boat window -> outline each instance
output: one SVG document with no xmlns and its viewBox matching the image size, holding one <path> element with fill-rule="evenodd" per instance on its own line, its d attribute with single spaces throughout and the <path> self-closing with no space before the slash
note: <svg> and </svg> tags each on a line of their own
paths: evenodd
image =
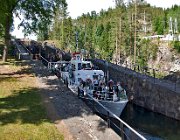
<svg viewBox="0 0 180 140">
<path fill-rule="evenodd" d="M 87 63 L 86 66 L 86 68 L 91 68 L 91 64 L 89 63 Z"/>
<path fill-rule="evenodd" d="M 81 70 L 82 68 L 81 63 L 78 63 L 78 70 Z"/>
<path fill-rule="evenodd" d="M 83 63 L 82 65 L 82 69 L 91 69 L 91 64 L 89 63 Z"/>
<path fill-rule="evenodd" d="M 76 65 L 72 64 L 72 71 L 75 71 L 75 66 Z"/>
<path fill-rule="evenodd" d="M 77 56 L 77 60 L 80 60 L 80 56 Z"/>
<path fill-rule="evenodd" d="M 98 79 L 98 75 L 93 75 L 93 79 Z"/>
<path fill-rule="evenodd" d="M 86 68 L 86 64 L 82 64 L 82 69 L 85 69 Z"/>
</svg>

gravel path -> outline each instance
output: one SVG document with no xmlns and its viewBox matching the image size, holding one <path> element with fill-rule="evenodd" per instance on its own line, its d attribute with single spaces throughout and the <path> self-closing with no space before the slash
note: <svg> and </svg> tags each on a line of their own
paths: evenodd
<svg viewBox="0 0 180 140">
<path fill-rule="evenodd" d="M 48 115 L 51 119 L 55 123 L 57 127 L 64 135 L 65 139 L 70 140 L 111 140 L 109 139 L 117 140 L 121 139 L 113 130 L 107 127 L 107 123 L 104 121 L 98 116 L 94 114 L 91 110 L 82 100 L 78 98 L 76 94 L 71 91 L 55 76 L 51 74 L 47 70 L 40 62 L 37 61 L 30 64 L 32 65 L 35 74 L 37 77 L 37 83 L 39 86 L 41 95 L 43 99 L 45 105 L 48 111 Z"/>
</svg>

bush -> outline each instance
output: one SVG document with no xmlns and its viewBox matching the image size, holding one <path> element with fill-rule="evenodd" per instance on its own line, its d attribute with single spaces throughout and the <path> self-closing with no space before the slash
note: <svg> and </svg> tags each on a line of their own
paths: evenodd
<svg viewBox="0 0 180 140">
<path fill-rule="evenodd" d="M 178 52 L 179 54 L 180 52 L 180 41 L 174 41 L 173 46 L 174 46 L 174 50 L 175 48 Z"/>
</svg>

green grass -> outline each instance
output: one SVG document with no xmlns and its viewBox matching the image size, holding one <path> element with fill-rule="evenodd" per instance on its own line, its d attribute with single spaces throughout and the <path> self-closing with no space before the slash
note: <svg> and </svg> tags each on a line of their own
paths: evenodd
<svg viewBox="0 0 180 140">
<path fill-rule="evenodd" d="M 25 72 L 21 75 L 17 74 L 17 76 L 14 70 L 18 70 L 19 71 L 24 69 L 20 66 L 16 66 L 10 67 L 12 66 L 7 67 L 7 65 L 0 65 L 0 67 L 4 67 L 8 69 L 11 73 L 8 73 L 6 76 L 6 73 L 2 74 L 1 72 L 0 77 L 0 140 L 63 140 L 63 135 L 59 133 L 55 126 L 47 117 L 46 111 L 42 103 L 40 95 L 38 94 L 39 90 L 36 86 L 35 83 L 35 78 L 31 75 L 28 73 L 26 76 Z M 10 74 L 14 72 L 14 75 Z"/>
</svg>

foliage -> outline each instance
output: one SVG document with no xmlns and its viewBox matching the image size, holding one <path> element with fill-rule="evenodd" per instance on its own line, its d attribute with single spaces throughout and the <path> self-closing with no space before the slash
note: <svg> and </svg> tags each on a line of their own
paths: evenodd
<svg viewBox="0 0 180 140">
<path fill-rule="evenodd" d="M 137 59 L 138 57 L 137 63 L 140 63 L 142 65 L 147 65 L 148 60 L 151 59 L 155 60 L 157 55 L 158 45 L 149 40 L 140 40 L 144 35 L 143 24 L 144 16 L 146 16 L 146 20 L 148 23 L 147 27 L 148 31 L 146 35 L 158 34 L 160 35 L 169 32 L 169 26 L 168 22 L 169 20 L 169 16 L 176 12 L 176 16 L 179 11 L 180 7 L 179 6 L 175 6 L 169 9 L 165 9 L 153 7 L 148 4 L 144 1 L 137 1 L 137 20 L 135 28 L 134 15 L 134 1 L 130 2 L 126 7 L 121 0 L 116 0 L 116 8 L 114 9 L 109 8 L 107 11 L 101 10 L 99 14 L 98 14 L 93 11 L 90 13 L 84 14 L 73 21 L 76 25 L 76 29 L 78 30 L 79 34 L 79 42 L 80 48 L 83 48 L 89 51 L 91 57 L 97 57 L 113 61 L 113 55 L 118 55 L 122 61 L 129 56 L 134 55 L 134 29 L 136 28 L 138 32 L 137 41 L 136 46 L 137 44 Z"/>
<path fill-rule="evenodd" d="M 168 9 L 164 9 L 150 6 L 150 4 L 147 4 L 145 0 L 137 0 L 137 19 L 135 25 L 134 17 L 135 9 L 135 5 L 134 1 L 130 0 L 127 5 L 124 4 L 124 0 L 116 0 L 116 8 L 110 8 L 106 11 L 102 9 L 99 14 L 94 11 L 84 14 L 76 19 L 72 19 L 68 17 L 67 6 L 66 0 L 53 0 L 54 2 L 47 1 L 41 0 L 35 1 L 37 0 L 12 0 L 10 5 L 16 4 L 13 13 L 17 16 L 21 14 L 25 17 L 22 21 L 21 26 L 25 27 L 26 33 L 35 32 L 38 34 L 38 39 L 42 41 L 48 39 L 56 41 L 56 46 L 65 50 L 77 51 L 83 49 L 87 50 L 88 54 L 88 57 L 97 57 L 113 61 L 115 55 L 119 57 L 118 59 L 123 60 L 129 56 L 138 55 L 139 62 L 146 64 L 148 57 L 150 56 L 154 59 L 156 56 L 156 47 L 151 48 L 150 54 L 147 54 L 145 50 L 142 50 L 147 47 L 141 47 L 137 48 L 140 54 L 134 54 L 134 48 L 135 40 L 134 35 L 135 27 L 138 33 L 136 46 L 142 45 L 147 46 L 147 42 L 141 40 L 139 45 L 138 42 L 138 38 L 155 34 L 165 34 L 169 32 L 169 20 L 171 16 L 173 20 L 173 25 L 176 18 L 179 25 L 180 21 L 180 6 L 176 5 Z M 144 25 L 145 19 L 147 23 L 147 31 L 145 34 Z M 78 44 L 76 41 L 76 34 L 78 34 Z M 5 20 L 4 16 L 0 13 L 0 17 Z M 177 32 L 180 31 L 180 26 L 178 26 Z M 151 41 L 151 46 L 155 46 Z M 6 23 L 0 21 L 0 24 Z M 147 59 L 142 57 L 147 56 L 148 55 Z"/>
<path fill-rule="evenodd" d="M 15 65 L 15 61 L 13 59 L 9 60 L 8 58 L 8 62 L 4 63 L 0 62 L 1 71 L 0 78 L 0 106 L 1 104 L 0 113 L 0 140 L 7 140 L 32 139 L 41 140 L 41 139 L 45 140 L 52 139 L 63 140 L 63 135 L 58 132 L 54 125 L 50 121 L 47 116 L 45 109 L 42 104 L 41 98 L 39 92 L 40 91 L 35 84 L 36 80 L 31 73 L 27 67 L 28 66 L 21 66 Z"/>
<path fill-rule="evenodd" d="M 141 66 L 147 66 L 147 64 L 150 59 L 155 60 L 157 56 L 158 46 L 151 41 L 152 40 L 147 39 L 143 39 L 139 42 L 141 43 L 138 45 L 138 61 L 137 63 Z"/>
<path fill-rule="evenodd" d="M 4 35 L 5 45 L 3 59 L 5 62 L 7 58 L 7 51 L 9 46 L 10 36 L 10 32 L 13 26 L 13 15 L 21 19 L 22 18 L 21 22 L 19 26 L 20 26 L 24 27 L 24 31 L 26 34 L 33 33 L 37 33 L 37 31 L 45 31 L 49 28 L 46 26 L 50 24 L 54 15 L 55 10 L 64 4 L 65 2 L 65 0 L 53 0 L 49 1 L 43 0 L 4 0 L 6 1 L 2 1 L 0 7 L 0 17 L 2 18 L 2 22 L 1 20 L 0 25 L 2 25 L 4 30 Z M 48 33 L 43 33 L 46 34 Z M 48 35 L 44 36 L 45 37 Z"/>
<path fill-rule="evenodd" d="M 67 4 L 65 0 L 61 5 L 61 7 L 58 7 L 55 12 L 55 15 L 53 19 L 53 23 L 52 26 L 49 31 L 50 32 L 49 37 L 52 40 L 56 40 L 57 44 L 56 45 L 57 47 L 62 49 L 66 49 L 72 39 L 73 34 L 72 31 L 73 26 L 72 24 L 72 20 L 69 16 L 68 18 L 67 8 Z"/>
<path fill-rule="evenodd" d="M 175 41 L 173 42 L 174 50 L 175 48 L 178 52 L 179 54 L 180 52 L 180 41 Z"/>
</svg>

